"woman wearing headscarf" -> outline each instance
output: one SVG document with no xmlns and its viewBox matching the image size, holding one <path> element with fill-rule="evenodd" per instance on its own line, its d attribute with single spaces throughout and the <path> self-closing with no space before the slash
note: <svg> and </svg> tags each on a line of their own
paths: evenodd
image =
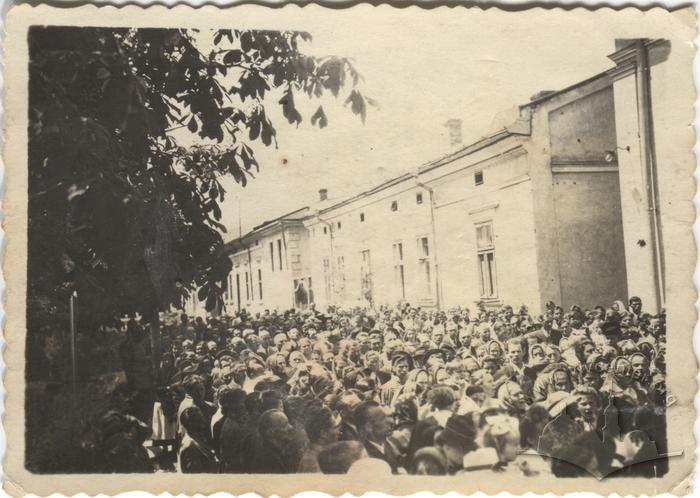
<svg viewBox="0 0 700 498">
<path fill-rule="evenodd" d="M 487 355 L 493 357 L 496 361 L 499 369 L 502 364 L 503 364 L 505 357 L 503 348 L 500 342 L 496 340 L 492 340 L 487 344 L 486 353 Z"/>
<path fill-rule="evenodd" d="M 406 381 L 398 393 L 395 398 L 395 405 L 405 400 L 411 400 L 419 407 L 424 405 L 426 401 L 427 392 L 430 385 L 430 376 L 426 369 L 419 368 L 418 369 L 411 370 L 407 376 Z"/>
<path fill-rule="evenodd" d="M 639 406 L 647 403 L 648 398 L 645 392 L 638 387 L 634 381 L 632 364 L 627 358 L 620 356 L 613 360 L 607 373 L 600 390 L 604 395 L 623 400 L 633 406 Z"/>
<path fill-rule="evenodd" d="M 570 370 L 566 365 L 562 363 L 548 365 L 536 378 L 533 388 L 533 397 L 534 401 L 544 401 L 551 393 L 560 391 L 569 392 L 573 391 L 574 385 Z"/>
<path fill-rule="evenodd" d="M 548 365 L 546 357 L 545 345 L 537 343 L 530 345 L 528 349 L 528 358 L 527 362 L 523 368 L 523 372 L 521 386 L 526 396 L 532 398 L 535 381 L 540 372 Z"/>
<path fill-rule="evenodd" d="M 521 417 L 525 412 L 527 408 L 527 404 L 525 396 L 519 384 L 511 380 L 505 380 L 497 390 L 497 398 L 500 405 L 508 414 L 514 417 Z"/>
</svg>

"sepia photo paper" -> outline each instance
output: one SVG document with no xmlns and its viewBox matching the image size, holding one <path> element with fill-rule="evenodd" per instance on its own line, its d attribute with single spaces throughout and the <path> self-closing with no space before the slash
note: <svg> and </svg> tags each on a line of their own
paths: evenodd
<svg viewBox="0 0 700 498">
<path fill-rule="evenodd" d="M 140 491 L 189 495 L 219 493 L 287 496 L 306 491 L 358 495 L 372 490 L 400 497 L 418 492 L 509 493 L 687 494 L 693 487 L 696 442 L 693 433 L 697 370 L 692 341 L 696 317 L 694 221 L 694 89 L 692 75 L 696 18 L 692 9 L 595 9 L 366 6 L 331 9 L 315 5 L 204 7 L 23 6 L 8 12 L 4 50 L 5 113 L 4 182 L 5 373 L 6 491 L 10 496 Z"/>
</svg>

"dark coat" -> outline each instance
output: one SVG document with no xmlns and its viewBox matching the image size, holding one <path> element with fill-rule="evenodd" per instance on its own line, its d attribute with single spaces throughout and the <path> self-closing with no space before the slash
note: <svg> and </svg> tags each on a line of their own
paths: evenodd
<svg viewBox="0 0 700 498">
<path fill-rule="evenodd" d="M 180 470 L 184 473 L 218 473 L 218 464 L 214 456 L 213 451 L 190 440 L 191 444 L 186 444 L 180 451 Z"/>
<path fill-rule="evenodd" d="M 256 446 L 255 451 L 249 471 L 250 473 L 263 474 L 275 474 L 294 473 L 297 471 L 299 460 L 285 448 L 274 444 L 269 439 L 260 439 Z"/>
<path fill-rule="evenodd" d="M 383 460 L 389 464 L 393 473 L 396 474 L 398 473 L 398 462 L 387 453 L 379 450 L 375 445 L 370 442 L 365 440 L 363 443 L 369 457 Z"/>
<path fill-rule="evenodd" d="M 243 441 L 247 434 L 245 427 L 233 418 L 228 417 L 224 417 L 220 430 L 218 451 L 221 461 L 221 468 L 222 472 L 235 473 L 240 473 L 244 471 L 243 462 Z"/>
</svg>

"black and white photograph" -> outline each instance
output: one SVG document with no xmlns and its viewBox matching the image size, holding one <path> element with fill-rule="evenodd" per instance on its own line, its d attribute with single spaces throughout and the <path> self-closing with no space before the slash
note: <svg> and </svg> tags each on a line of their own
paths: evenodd
<svg viewBox="0 0 700 498">
<path fill-rule="evenodd" d="M 8 81 L 9 122 L 5 203 L 9 422 L 18 429 L 8 448 L 27 482 L 16 489 L 63 491 L 61 479 L 91 474 L 87 493 L 159 489 L 180 492 L 285 493 L 286 489 L 337 492 L 368 489 L 403 494 L 419 491 L 549 491 L 686 492 L 692 481 L 697 363 L 692 352 L 694 288 L 692 78 L 694 15 L 686 11 L 485 11 L 465 8 L 425 10 L 383 7 L 276 9 L 254 6 L 226 9 L 161 8 L 136 22 L 143 7 L 84 11 L 98 21 L 75 24 L 80 9 L 24 8 L 10 16 L 10 55 L 24 52 Z M 296 488 L 274 487 L 287 474 L 297 475 Z M 219 474 L 188 482 L 188 474 Z"/>
</svg>

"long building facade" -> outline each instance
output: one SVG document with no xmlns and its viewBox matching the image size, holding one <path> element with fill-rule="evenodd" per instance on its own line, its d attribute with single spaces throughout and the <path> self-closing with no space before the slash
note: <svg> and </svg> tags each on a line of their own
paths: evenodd
<svg viewBox="0 0 700 498">
<path fill-rule="evenodd" d="M 662 40 L 622 40 L 610 58 L 611 69 L 560 91 L 542 92 L 520 107 L 512 123 L 480 140 L 357 195 L 331 203 L 324 196 L 316 207 L 304 208 L 264 224 L 229 245 L 234 268 L 226 292 L 226 309 L 257 311 L 272 309 L 339 306 L 376 306 L 404 301 L 427 308 L 521 305 L 538 312 L 548 300 L 567 307 L 573 304 L 590 307 L 637 295 L 652 309 L 664 307 L 665 263 L 663 221 L 674 203 L 673 192 L 665 189 L 679 173 L 687 176 L 693 165 L 672 164 L 672 151 L 664 148 L 671 140 L 655 123 L 672 117 L 671 97 L 654 89 L 653 78 L 668 78 L 669 44 Z"/>
</svg>

